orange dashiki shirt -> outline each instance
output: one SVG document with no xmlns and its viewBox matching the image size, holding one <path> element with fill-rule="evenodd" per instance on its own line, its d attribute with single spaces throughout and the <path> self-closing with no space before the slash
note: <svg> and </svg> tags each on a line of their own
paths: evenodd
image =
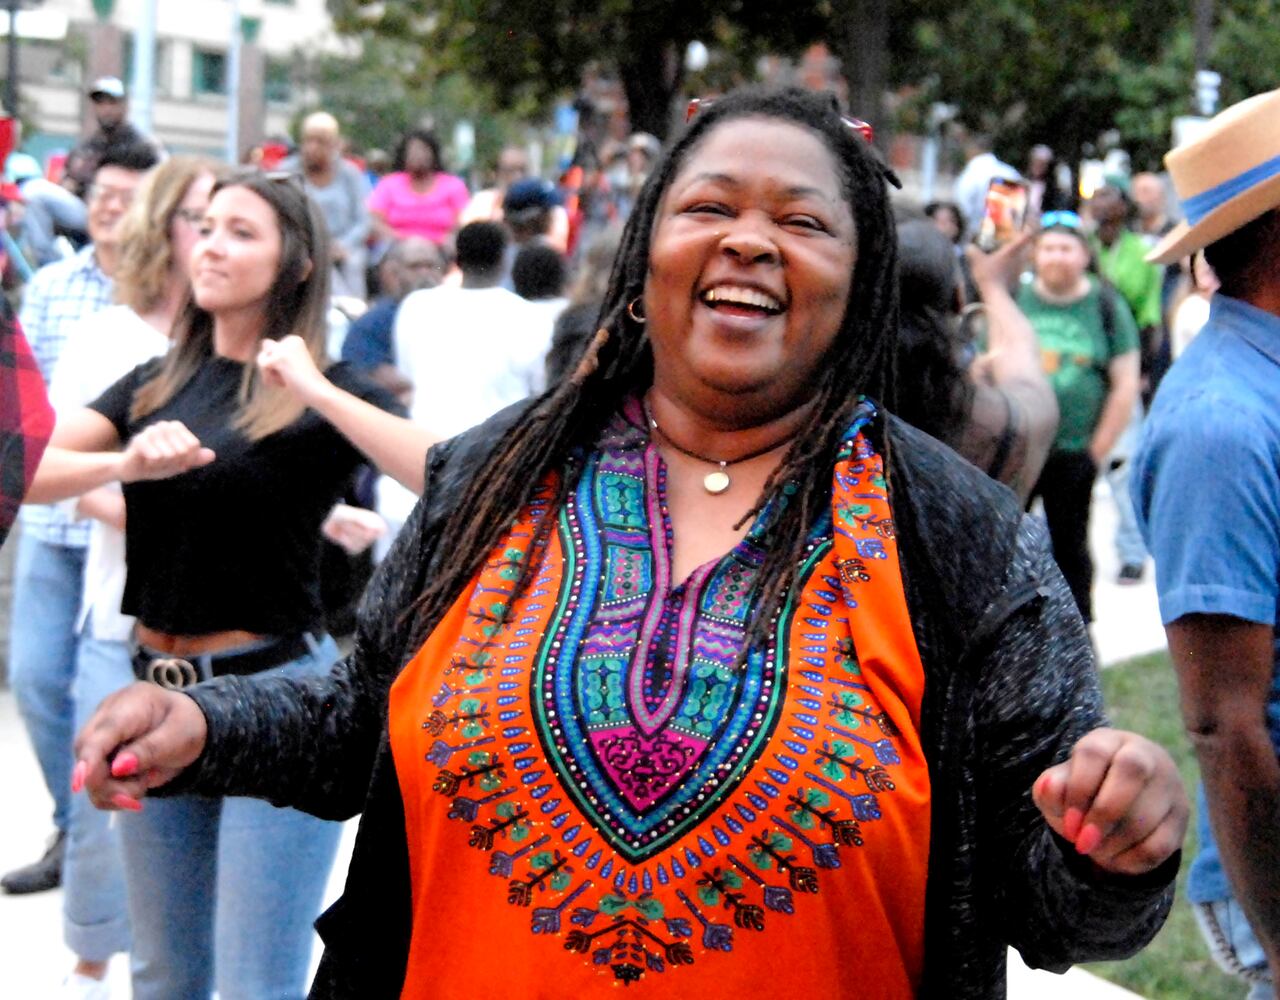
<svg viewBox="0 0 1280 1000">
<path fill-rule="evenodd" d="M 665 467 L 633 400 L 607 429 L 563 509 L 530 586 L 511 609 L 506 603 L 552 489 L 546 483 L 484 568 L 401 673 L 390 694 L 390 738 L 403 800 L 412 884 L 412 933 L 403 998 L 613 996 L 621 986 L 636 997 L 743 997 L 774 990 L 828 997 L 908 998 L 921 980 L 930 814 L 929 776 L 918 733 L 924 676 L 909 620 L 880 457 L 860 432 L 875 410 L 862 403 L 834 470 L 832 512 L 814 530 L 798 584 L 780 615 L 768 646 L 739 659 L 754 610 L 754 588 L 777 505 L 768 506 L 735 549 L 679 581 L 670 578 L 671 531 L 664 501 Z"/>
</svg>

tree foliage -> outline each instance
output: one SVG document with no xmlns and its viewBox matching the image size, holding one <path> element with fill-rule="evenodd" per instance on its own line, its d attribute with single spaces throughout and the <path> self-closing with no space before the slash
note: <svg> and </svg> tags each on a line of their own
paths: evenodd
<svg viewBox="0 0 1280 1000">
<path fill-rule="evenodd" d="M 1018 157 L 1035 142 L 1045 142 L 1071 158 L 1096 145 L 1106 132 L 1118 130 L 1120 144 L 1130 151 L 1136 169 L 1155 167 L 1170 144 L 1173 117 L 1195 113 L 1193 94 L 1194 54 L 1193 5 L 1185 0 L 1145 0 L 1141 3 L 1094 0 L 986 0 L 982 3 L 956 3 L 940 14 L 920 18 L 897 75 L 901 82 L 920 81 L 917 104 L 940 100 L 956 105 L 964 123 L 993 133 L 999 151 Z M 1210 63 L 1223 77 L 1221 106 L 1280 84 L 1280 2 L 1276 0 L 1218 0 Z"/>
<path fill-rule="evenodd" d="M 761 52 L 766 46 L 786 53 L 818 36 L 823 23 L 816 4 L 802 2 L 787 6 L 735 0 L 713 6 L 683 0 L 371 0 L 330 0 L 330 10 L 340 31 L 370 32 L 415 43 L 445 70 L 464 73 L 483 84 L 501 105 L 525 98 L 546 105 L 558 96 L 577 90 L 586 67 L 597 62 L 616 72 L 626 91 L 633 127 L 665 136 L 670 128 L 674 101 L 684 76 L 684 52 L 691 41 L 731 38 L 743 53 Z"/>
<path fill-rule="evenodd" d="M 401 47 L 398 68 L 370 79 L 370 86 L 418 88 L 455 74 L 472 81 L 475 103 L 526 113 L 579 90 L 585 68 L 596 65 L 621 80 L 630 105 L 633 127 L 666 135 L 682 87 L 718 89 L 754 79 L 754 62 L 763 54 L 794 55 L 814 41 L 825 40 L 842 63 L 854 112 L 873 120 L 882 135 L 897 126 L 920 132 L 929 106 L 938 100 L 957 107 L 960 121 L 993 134 L 998 150 L 1017 162 L 1032 143 L 1045 142 L 1072 159 L 1116 129 L 1138 168 L 1155 165 L 1168 147 L 1173 116 L 1193 113 L 1193 4 L 1186 0 L 925 0 L 800 0 L 787 6 L 736 0 L 710 6 L 681 0 L 328 0 L 339 30 L 367 39 L 389 39 Z M 1223 75 L 1222 104 L 1280 85 L 1280 0 L 1217 0 L 1211 65 Z M 686 79 L 682 53 L 696 39 L 713 51 L 712 63 L 694 79 Z M 880 95 L 890 88 L 909 95 L 891 117 L 880 107 Z"/>
<path fill-rule="evenodd" d="M 455 125 L 465 118 L 475 129 L 475 163 L 493 163 L 502 144 L 519 139 L 527 121 L 538 114 L 537 106 L 525 103 L 498 109 L 485 89 L 466 74 L 445 71 L 424 58 L 420 44 L 370 31 L 355 37 L 354 54 L 307 51 L 295 52 L 293 76 L 312 97 L 298 115 L 299 120 L 312 110 L 323 109 L 337 117 L 345 136 L 360 150 L 379 148 L 390 152 L 405 131 L 423 125 L 435 130 L 445 148 L 446 161 L 451 168 L 461 166 L 451 144 Z"/>
</svg>

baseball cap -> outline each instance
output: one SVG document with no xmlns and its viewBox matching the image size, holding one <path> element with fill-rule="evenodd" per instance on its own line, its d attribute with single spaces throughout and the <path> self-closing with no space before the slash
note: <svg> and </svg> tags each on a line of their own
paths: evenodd
<svg viewBox="0 0 1280 1000">
<path fill-rule="evenodd" d="M 661 143 L 653 134 L 638 132 L 631 135 L 627 142 L 627 148 L 644 152 L 651 160 L 657 158 L 661 151 Z"/>
<path fill-rule="evenodd" d="M 536 178 L 525 178 L 509 186 L 503 201 L 503 209 L 505 213 L 518 213 L 526 210 L 551 208 L 561 203 L 561 198 L 554 185 L 544 179 Z"/>
<path fill-rule="evenodd" d="M 44 176 L 38 160 L 26 153 L 15 151 L 10 153 L 4 163 L 3 182 L 19 184 L 27 180 Z"/>
<path fill-rule="evenodd" d="M 110 76 L 104 76 L 95 80 L 87 93 L 92 101 L 103 97 L 115 100 L 123 100 L 125 96 L 125 88 L 123 83 L 118 77 Z"/>
</svg>

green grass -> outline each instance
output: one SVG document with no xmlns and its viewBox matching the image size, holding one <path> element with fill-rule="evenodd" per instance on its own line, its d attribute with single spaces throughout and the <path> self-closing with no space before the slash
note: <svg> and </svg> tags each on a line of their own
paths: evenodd
<svg viewBox="0 0 1280 1000">
<path fill-rule="evenodd" d="M 1210 958 L 1185 897 L 1186 869 L 1196 850 L 1194 815 L 1177 884 L 1178 898 L 1165 926 L 1148 947 L 1129 961 L 1091 964 L 1092 972 L 1152 1000 L 1239 1000 L 1248 988 L 1218 970 Z M 1165 653 L 1137 658 L 1103 671 L 1102 682 L 1107 706 L 1116 726 L 1141 733 L 1169 750 L 1178 766 L 1190 794 L 1199 780 L 1198 766 L 1182 726 L 1173 667 Z"/>
</svg>

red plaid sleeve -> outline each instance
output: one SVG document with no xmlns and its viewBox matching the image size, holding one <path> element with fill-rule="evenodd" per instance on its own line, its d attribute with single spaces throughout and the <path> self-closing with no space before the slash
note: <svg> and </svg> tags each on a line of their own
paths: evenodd
<svg viewBox="0 0 1280 1000">
<path fill-rule="evenodd" d="M 19 324 L 11 315 L 0 314 L 0 545 L 6 538 L 54 428 L 54 411 L 48 400 L 45 386 L 35 360 Z"/>
</svg>

